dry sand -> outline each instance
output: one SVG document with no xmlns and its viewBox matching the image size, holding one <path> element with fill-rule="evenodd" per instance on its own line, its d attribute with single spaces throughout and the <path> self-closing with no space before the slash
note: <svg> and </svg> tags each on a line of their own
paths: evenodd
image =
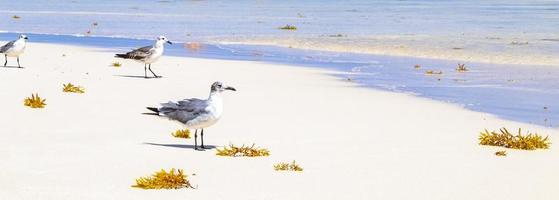
<svg viewBox="0 0 559 200">
<path fill-rule="evenodd" d="M 502 120 L 486 114 L 466 110 L 460 107 L 408 95 L 367 89 L 338 79 L 330 71 L 255 62 L 166 57 L 152 67 L 163 79 L 144 79 L 129 76 L 143 76 L 143 64 L 125 61 L 120 69 L 108 66 L 115 60 L 108 50 L 71 46 L 31 43 L 21 60 L 26 69 L 0 68 L 0 111 L 0 199 L 120 199 L 242 199 L 246 200 L 281 199 L 474 199 L 510 200 L 519 199 L 558 199 L 559 191 L 556 187 L 559 179 L 559 149 L 555 143 L 550 150 L 526 151 L 508 150 L 508 157 L 496 157 L 493 152 L 502 149 L 477 145 L 478 132 L 486 128 L 517 127 L 550 135 L 552 142 L 558 142 L 557 130 Z M 193 141 L 173 138 L 170 133 L 181 127 L 176 123 L 151 116 L 141 115 L 146 106 L 155 106 L 161 102 L 191 97 L 207 97 L 210 83 L 217 80 L 235 86 L 239 91 L 224 94 L 224 115 L 220 122 L 206 131 L 206 145 L 254 144 L 271 150 L 270 157 L 252 158 L 231 158 L 215 156 L 215 149 L 202 152 L 191 149 Z M 165 190 L 144 190 L 132 188 L 135 179 L 162 169 L 179 168 L 186 170 L 197 189 Z M 33 109 L 23 106 L 23 99 L 35 92 L 47 99 L 45 109 Z M 305 170 L 300 173 L 273 171 L 276 162 L 296 160 Z M 86 94 L 70 94 L 61 92 L 63 84 L 68 82 L 86 87 Z"/>
</svg>

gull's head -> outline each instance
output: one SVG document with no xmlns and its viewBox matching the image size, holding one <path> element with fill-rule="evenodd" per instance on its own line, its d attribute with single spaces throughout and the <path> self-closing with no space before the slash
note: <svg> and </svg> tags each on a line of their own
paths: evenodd
<svg viewBox="0 0 559 200">
<path fill-rule="evenodd" d="M 214 82 L 211 86 L 211 92 L 222 92 L 226 90 L 236 91 L 236 89 L 230 86 L 225 85 L 222 83 L 218 81 L 219 82 Z"/>
<path fill-rule="evenodd" d="M 21 35 L 20 34 L 19 39 L 22 39 L 26 40 L 29 38 L 25 35 Z"/>
<path fill-rule="evenodd" d="M 165 42 L 169 44 L 172 44 L 172 42 L 168 40 L 165 36 L 159 36 L 157 39 L 157 41 L 162 43 Z"/>
</svg>

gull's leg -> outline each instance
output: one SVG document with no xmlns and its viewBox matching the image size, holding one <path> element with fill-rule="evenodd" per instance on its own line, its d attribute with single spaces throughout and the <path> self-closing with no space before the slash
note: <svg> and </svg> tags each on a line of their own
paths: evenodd
<svg viewBox="0 0 559 200">
<path fill-rule="evenodd" d="M 149 64 L 149 68 L 148 66 L 149 71 L 153 74 L 155 78 L 156 78 L 160 77 L 156 75 L 151 69 L 151 64 Z"/>
<path fill-rule="evenodd" d="M 144 78 L 147 78 L 147 64 L 144 64 L 144 70 L 145 74 L 144 72 Z"/>
<path fill-rule="evenodd" d="M 18 68 L 21 68 L 19 60 L 19 55 L 17 58 Z"/>
<path fill-rule="evenodd" d="M 7 60 L 7 55 L 5 55 L 5 60 L 4 67 L 6 67 L 8 61 Z"/>
<path fill-rule="evenodd" d="M 201 148 L 204 149 L 205 149 L 204 142 L 204 129 L 201 129 Z"/>
<path fill-rule="evenodd" d="M 195 139 L 195 143 L 194 148 L 196 150 L 198 150 L 197 143 L 197 130 L 199 129 L 196 129 L 195 132 L 195 137 L 194 135 Z"/>
</svg>

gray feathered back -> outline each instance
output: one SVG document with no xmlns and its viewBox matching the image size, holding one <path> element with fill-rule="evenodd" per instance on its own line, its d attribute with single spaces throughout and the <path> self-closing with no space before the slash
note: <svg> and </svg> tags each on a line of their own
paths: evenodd
<svg viewBox="0 0 559 200">
<path fill-rule="evenodd" d="M 208 106 L 207 101 L 199 99 L 193 98 L 191 99 L 185 99 L 176 103 L 170 101 L 166 103 L 161 103 L 162 107 L 158 108 L 160 114 L 172 120 L 176 120 L 182 123 L 186 123 L 191 120 L 195 118 L 201 114 L 209 112 L 204 109 Z"/>
<path fill-rule="evenodd" d="M 8 50 L 13 47 L 14 42 L 15 44 L 15 39 L 14 41 L 11 41 L 1 47 L 0 48 L 0 53 L 4 53 Z"/>
</svg>

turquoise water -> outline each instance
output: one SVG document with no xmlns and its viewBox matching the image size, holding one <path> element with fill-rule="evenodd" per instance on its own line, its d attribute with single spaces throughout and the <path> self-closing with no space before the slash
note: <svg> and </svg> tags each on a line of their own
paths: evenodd
<svg viewBox="0 0 559 200">
<path fill-rule="evenodd" d="M 508 35 L 537 35 L 556 34 L 559 26 L 559 1 L 553 0 L 473 0 L 469 1 L 455 0 L 402 0 L 398 1 L 350 0 L 343 1 L 325 0 L 289 0 L 273 1 L 259 0 L 217 1 L 155 0 L 19 0 L 15 1 L 4 1 L 0 5 L 0 31 L 60 34 L 85 34 L 88 30 L 94 35 L 150 39 L 163 34 L 174 40 L 187 41 L 193 38 L 231 37 L 244 36 L 280 36 L 285 37 L 314 36 L 334 34 L 346 34 L 351 36 L 424 34 L 435 35 L 465 35 L 469 34 Z M 282 31 L 276 28 L 286 24 L 298 25 L 297 33 Z M 20 20 L 9 20 L 14 15 L 20 16 Z M 91 24 L 95 22 L 99 24 L 95 27 Z"/>
<path fill-rule="evenodd" d="M 408 57 L 383 56 L 354 53 L 301 50 L 261 45 L 227 45 L 214 42 L 217 37 L 220 42 L 242 38 L 292 39 L 303 42 L 309 38 L 328 39 L 332 35 L 342 35 L 347 48 L 366 42 L 367 37 L 420 36 L 429 35 L 428 39 L 421 41 L 426 47 L 455 42 L 438 38 L 458 38 L 465 41 L 473 41 L 483 38 L 487 45 L 473 47 L 493 51 L 511 47 L 491 44 L 500 41 L 494 38 L 509 38 L 518 42 L 529 41 L 531 45 L 519 45 L 531 53 L 546 55 L 559 55 L 559 1 L 530 0 L 518 1 L 511 0 L 436 1 L 367 1 L 361 0 L 339 1 L 286 1 L 221 1 L 123 0 L 119 1 L 97 0 L 19 0 L 0 2 L 0 36 L 0 40 L 9 40 L 15 38 L 18 32 L 30 34 L 30 42 L 48 42 L 102 47 L 117 50 L 127 50 L 131 48 L 151 44 L 151 39 L 159 35 L 165 35 L 173 41 L 184 42 L 202 42 L 203 48 L 198 51 L 189 51 L 181 45 L 174 45 L 167 49 L 166 55 L 223 59 L 252 60 L 333 69 L 349 73 L 337 76 L 354 81 L 366 87 L 407 93 L 461 105 L 468 109 L 490 113 L 506 119 L 555 127 L 559 121 L 559 67 L 523 65 L 500 65 L 469 62 L 470 72 L 458 73 L 454 69 L 460 61 L 424 59 Z M 277 28 L 286 24 L 297 25 L 298 31 L 282 31 Z M 424 70 L 443 70 L 443 75 L 425 76 Z M 412 68 L 416 63 L 424 66 L 418 70 Z M 13 19 L 14 14 L 21 18 Z"/>
</svg>

